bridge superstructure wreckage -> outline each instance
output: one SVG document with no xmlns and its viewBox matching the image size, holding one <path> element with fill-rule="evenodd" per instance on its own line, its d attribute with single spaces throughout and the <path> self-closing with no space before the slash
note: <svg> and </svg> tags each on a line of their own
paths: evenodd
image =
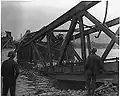
<svg viewBox="0 0 120 97">
<path fill-rule="evenodd" d="M 45 26 L 38 31 L 29 33 L 26 33 L 25 35 L 20 41 L 18 45 L 15 50 L 17 52 L 17 56 L 18 62 L 29 61 L 35 60 L 39 60 L 44 69 L 43 69 L 47 74 L 56 76 L 56 74 L 58 79 L 59 79 L 58 75 L 60 75 L 64 76 L 68 74 L 72 76 L 72 74 L 83 74 L 84 70 L 83 70 L 85 59 L 86 61 L 86 51 L 87 47 L 90 54 L 91 45 L 90 38 L 90 34 L 95 33 L 99 31 L 103 31 L 105 34 L 111 38 L 111 40 L 109 44 L 101 57 L 102 58 L 105 64 L 104 64 L 107 70 L 111 72 L 111 68 L 109 68 L 109 66 L 113 66 L 112 70 L 113 70 L 115 74 L 119 72 L 118 68 L 119 62 L 118 63 L 118 58 L 106 59 L 107 56 L 114 45 L 115 43 L 119 46 L 119 27 L 115 33 L 108 28 L 119 24 L 120 17 L 114 19 L 106 22 L 105 21 L 102 23 L 91 14 L 87 11 L 89 9 L 99 3 L 101 2 L 99 1 L 82 1 L 74 7 L 58 18 L 46 26 Z M 78 54 L 75 50 L 71 41 L 77 39 L 80 38 L 81 42 L 81 55 Z M 62 25 L 69 21 L 71 22 L 68 30 L 61 30 L 55 29 Z M 89 19 L 93 24 L 94 22 L 94 26 L 90 27 L 84 24 L 83 23 L 83 18 L 84 16 Z M 61 33 L 56 37 L 55 38 L 54 32 L 65 32 L 67 33 L 65 37 L 64 39 Z M 79 62 L 74 62 L 74 57 L 76 57 L 78 61 Z M 46 42 L 41 41 L 46 37 L 47 41 L 48 42 Z M 108 63 L 104 61 L 111 60 L 114 62 L 110 62 Z M 77 24 L 79 25 L 79 28 L 75 29 Z M 76 34 L 72 34 L 75 32 L 80 32 Z M 56 61 L 56 64 L 53 64 L 54 61 Z M 89 29 L 85 29 L 86 26 Z M 49 67 L 47 64 L 45 63 L 49 63 Z M 72 61 L 67 61 L 67 60 L 71 60 Z M 87 40 L 87 44 L 86 46 L 86 42 Z"/>
</svg>

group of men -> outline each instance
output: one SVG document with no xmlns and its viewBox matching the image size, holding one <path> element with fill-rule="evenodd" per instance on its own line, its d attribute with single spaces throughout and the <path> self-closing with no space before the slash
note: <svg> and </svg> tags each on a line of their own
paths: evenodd
<svg viewBox="0 0 120 97">
<path fill-rule="evenodd" d="M 11 96 L 15 96 L 16 80 L 19 74 L 19 70 L 17 62 L 14 61 L 15 56 L 16 56 L 15 52 L 11 51 L 8 54 L 9 59 L 5 60 L 2 64 L 1 70 L 1 74 L 3 82 L 3 89 L 2 94 L 3 96 L 7 96 L 8 92 L 9 88 L 10 90 L 10 94 Z M 88 95 L 94 95 L 94 91 L 96 86 L 95 87 L 96 83 L 96 77 L 101 71 L 105 71 L 103 66 L 103 62 L 99 56 L 97 54 L 96 56 L 97 49 L 95 48 L 94 47 L 91 51 L 91 53 L 87 58 L 85 62 L 85 69 L 84 67 L 86 82 L 86 87 L 88 91 Z"/>
</svg>

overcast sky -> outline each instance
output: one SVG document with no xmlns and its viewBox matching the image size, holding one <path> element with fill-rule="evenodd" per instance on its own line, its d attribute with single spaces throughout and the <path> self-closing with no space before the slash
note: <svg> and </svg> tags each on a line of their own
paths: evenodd
<svg viewBox="0 0 120 97">
<path fill-rule="evenodd" d="M 12 35 L 16 38 L 14 39 L 19 39 L 20 35 L 20 33 L 24 33 L 27 29 L 31 29 L 29 30 L 34 31 L 41 29 L 40 28 L 48 24 L 67 11 L 80 2 L 80 0 L 25 0 L 27 1 L 20 0 L 16 2 L 6 1 L 7 0 L 2 0 L 1 3 L 1 29 L 3 33 L 6 30 L 8 30 L 12 32 Z M 113 19 L 117 17 L 120 17 L 120 4 L 119 0 L 109 0 L 108 3 L 109 4 L 108 7 L 107 21 Z M 103 20 L 105 11 L 106 3 L 107 2 L 103 1 L 99 3 L 92 8 L 88 10 L 89 12 L 102 22 Z M 115 31 L 117 30 L 116 27 L 112 27 L 111 30 Z M 89 24 L 91 23 L 86 20 L 84 20 L 84 22 Z M 63 26 L 64 29 L 68 28 L 65 26 Z"/>
</svg>

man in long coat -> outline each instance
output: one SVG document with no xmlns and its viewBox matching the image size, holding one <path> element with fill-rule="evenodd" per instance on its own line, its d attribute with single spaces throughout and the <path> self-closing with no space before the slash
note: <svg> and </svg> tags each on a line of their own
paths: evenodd
<svg viewBox="0 0 120 97">
<path fill-rule="evenodd" d="M 97 50 L 98 49 L 94 48 L 91 50 L 91 54 L 87 57 L 85 65 L 85 72 L 86 82 L 86 86 L 88 90 L 88 95 L 93 95 L 94 93 L 94 92 L 96 85 L 96 76 L 102 71 L 106 72 L 105 71 L 105 70 L 103 66 L 103 63 L 100 57 L 101 56 L 96 55 Z"/>
<path fill-rule="evenodd" d="M 19 74 L 18 64 L 14 61 L 15 56 L 15 52 L 11 51 L 8 53 L 8 55 L 9 59 L 5 60 L 2 64 L 1 71 L 1 75 L 3 79 L 3 91 L 2 95 L 5 96 L 7 96 L 8 91 L 10 88 L 10 94 L 11 96 L 15 96 L 16 81 L 17 78 Z"/>
</svg>

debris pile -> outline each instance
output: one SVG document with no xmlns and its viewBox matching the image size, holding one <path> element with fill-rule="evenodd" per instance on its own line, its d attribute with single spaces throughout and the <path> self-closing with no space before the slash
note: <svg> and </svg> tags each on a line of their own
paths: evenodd
<svg viewBox="0 0 120 97">
<path fill-rule="evenodd" d="M 60 90 L 53 88 L 52 89 L 50 92 L 43 93 L 38 95 L 41 96 L 85 96 L 87 93 L 87 91 L 79 90 L 75 91 L 77 90 L 69 90 L 71 89 L 66 90 L 62 89 L 64 90 Z"/>
<path fill-rule="evenodd" d="M 40 76 L 38 72 L 23 70 L 25 71 L 22 71 L 20 76 L 19 79 L 20 82 L 20 79 L 24 80 L 25 83 L 23 84 L 27 84 L 22 86 L 26 87 L 25 86 L 27 85 L 27 87 L 24 92 L 23 89 L 22 89 L 24 97 L 25 96 L 83 96 L 87 95 L 87 90 L 81 90 L 83 89 L 78 90 L 74 90 L 68 89 L 69 90 L 62 89 L 58 89 L 54 87 L 52 83 L 53 81 L 54 80 L 43 76 Z M 98 96 L 102 95 L 100 96 L 115 96 L 119 95 L 118 86 L 116 86 L 109 82 L 105 81 L 102 85 L 95 90 L 95 94 L 94 95 Z M 22 84 L 21 81 L 20 83 Z"/>
<path fill-rule="evenodd" d="M 119 93 L 118 86 L 116 86 L 109 82 L 105 81 L 103 85 L 102 85 L 98 88 L 95 90 L 95 95 L 108 96 L 115 96 L 119 95 Z"/>
</svg>

